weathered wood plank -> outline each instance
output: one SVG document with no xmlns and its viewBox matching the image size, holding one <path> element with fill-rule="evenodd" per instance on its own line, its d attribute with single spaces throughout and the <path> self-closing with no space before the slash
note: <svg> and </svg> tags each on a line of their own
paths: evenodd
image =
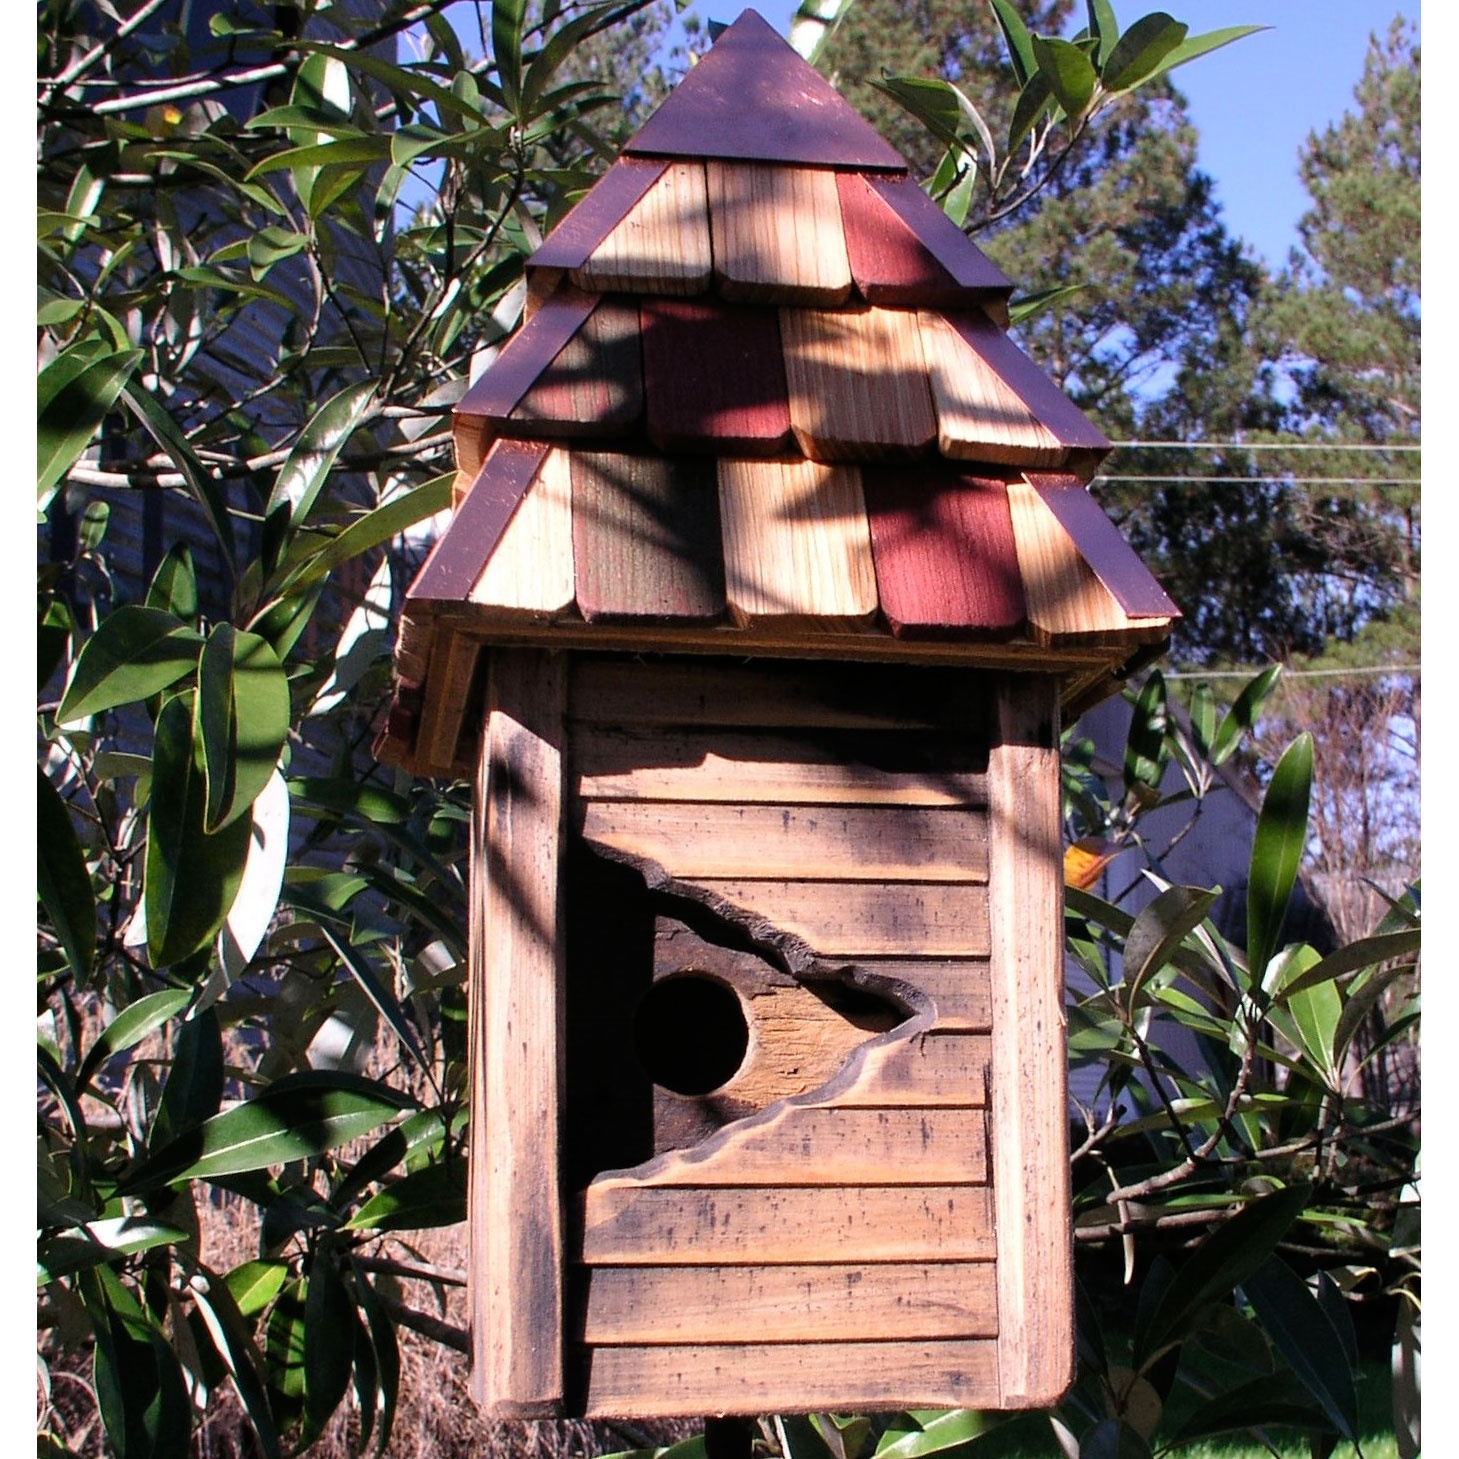
<svg viewBox="0 0 1459 1459">
<path fill-rule="evenodd" d="M 870 302 L 891 305 L 949 305 L 967 302 L 968 293 L 918 236 L 873 188 L 869 179 L 860 173 L 844 172 L 836 176 L 849 263 L 857 291 Z"/>
<path fill-rule="evenodd" d="M 476 794 L 485 816 L 472 874 L 486 885 L 472 995 L 482 1008 L 485 1059 L 474 1111 L 489 1133 L 483 1168 L 473 1167 L 473 1180 L 480 1181 L 487 1220 L 483 1268 L 475 1271 L 485 1323 L 474 1332 L 474 1380 L 485 1408 L 500 1415 L 545 1416 L 559 1411 L 563 1393 L 563 1225 L 557 1173 L 563 1079 L 563 961 L 559 925 L 562 777 L 561 752 L 565 681 L 561 657 L 533 651 L 495 650 L 489 667 L 487 723 Z"/>
<path fill-rule="evenodd" d="M 935 1006 L 934 1030 L 988 1031 L 991 1027 L 990 985 L 989 966 L 986 958 L 935 959 L 857 958 L 856 966 L 874 975 L 906 982 L 930 998 Z"/>
<path fill-rule="evenodd" d="M 1028 482 L 1014 481 L 1007 487 L 1010 511 L 1031 630 L 1040 642 L 1119 643 L 1127 640 L 1133 624 L 1087 564 L 1061 524 Z"/>
<path fill-rule="evenodd" d="M 1179 610 L 1077 476 L 1032 474 L 1027 478 L 1045 506 L 1055 516 L 1095 574 L 1130 618 L 1170 619 L 1179 616 Z"/>
<path fill-rule="evenodd" d="M 1023 626 L 1026 609 L 1005 483 L 961 474 L 940 462 L 901 467 L 864 467 L 863 478 L 881 609 L 897 637 L 956 633 L 960 638 L 975 630 L 991 638 L 1007 638 Z"/>
<path fill-rule="evenodd" d="M 804 453 L 817 461 L 896 460 L 919 454 L 933 442 L 938 429 L 919 340 L 916 315 L 909 311 L 869 307 L 834 311 L 790 308 L 780 310 L 792 429 Z"/>
<path fill-rule="evenodd" d="M 781 878 L 848 881 L 983 881 L 987 874 L 987 819 L 978 811 L 959 808 L 741 805 L 612 801 L 587 803 L 582 809 L 581 835 L 589 842 L 654 860 L 676 877 Z"/>
<path fill-rule="evenodd" d="M 966 671 L 863 664 L 849 671 L 845 665 L 800 662 L 727 667 L 701 660 L 668 659 L 657 662 L 583 657 L 573 660 L 571 710 L 578 722 L 617 725 L 716 725 L 728 727 L 881 729 L 966 728 L 970 739 L 987 744 L 987 681 Z"/>
<path fill-rule="evenodd" d="M 688 458 L 676 459 L 576 452 L 572 456 L 574 558 L 577 602 L 584 619 L 591 622 L 621 618 L 660 621 L 712 621 L 724 616 L 725 602 L 718 501 L 712 460 Z"/>
<path fill-rule="evenodd" d="M 923 312 L 919 315 L 921 341 L 937 415 L 939 449 L 945 457 L 1011 465 L 1056 466 L 1064 461 L 1068 448 L 1051 429 L 1041 422 L 1023 399 L 981 355 L 972 349 L 944 316 Z"/>
<path fill-rule="evenodd" d="M 995 1251 L 991 1190 L 982 1186 L 748 1187 L 738 1190 L 595 1184 L 585 1192 L 582 1261 L 593 1264 L 708 1265 L 835 1262 L 976 1261 L 993 1259 Z"/>
<path fill-rule="evenodd" d="M 599 301 L 589 317 L 534 380 L 499 428 L 516 434 L 558 438 L 624 434 L 638 422 L 643 412 L 643 389 L 638 310 L 631 302 L 610 296 Z"/>
<path fill-rule="evenodd" d="M 529 267 L 534 271 L 572 269 L 581 266 L 599 245 L 619 224 L 663 173 L 667 165 L 663 158 L 643 159 L 624 156 L 619 158 L 595 184 L 578 204 L 566 215 L 532 256 Z"/>
<path fill-rule="evenodd" d="M 715 274 L 723 297 L 732 300 L 838 304 L 849 298 L 851 281 L 833 172 L 757 164 L 733 164 L 713 161 L 706 163 Z"/>
<path fill-rule="evenodd" d="M 842 1342 L 848 1332 L 872 1332 L 883 1340 L 989 1337 L 997 1335 L 996 1277 L 992 1263 L 962 1263 L 859 1265 L 812 1265 L 634 1268 L 598 1267 L 590 1269 L 582 1340 L 599 1345 Z"/>
<path fill-rule="evenodd" d="M 1061 842 L 1058 689 L 1054 677 L 1010 676 L 997 689 L 1002 742 L 993 749 L 990 767 L 994 831 L 990 883 L 992 915 L 992 1121 L 995 1196 L 999 1236 L 1000 1386 L 1006 1405 L 1041 1408 L 1057 1403 L 1074 1378 L 1073 1278 L 1068 1150 L 1066 1025 L 1063 1001 L 1063 890 Z"/>
<path fill-rule="evenodd" d="M 699 1187 L 870 1185 L 987 1185 L 984 1110 L 969 1103 L 965 1106 L 856 1107 L 839 1105 L 784 1105 L 763 1120 L 735 1122 L 700 1145 L 675 1152 L 634 1175 L 600 1177 L 594 1189 L 658 1186 Z"/>
<path fill-rule="evenodd" d="M 952 1032 L 927 1033 L 901 1037 L 865 1049 L 856 1079 L 826 1098 L 841 1108 L 864 1106 L 950 1106 L 981 1105 L 987 1102 L 991 1053 L 989 1039 L 983 1035 Z"/>
<path fill-rule="evenodd" d="M 927 737 L 914 730 L 798 739 L 725 730 L 639 732 L 598 727 L 575 730 L 571 737 L 575 793 L 586 800 L 623 800 L 798 804 L 983 806 L 986 802 L 985 776 L 974 769 L 963 737 L 956 743 L 942 736 Z"/>
<path fill-rule="evenodd" d="M 568 453 L 555 447 L 547 452 L 534 480 L 506 528 L 470 594 L 471 602 L 504 612 L 539 617 L 555 615 L 573 607 L 574 579 L 572 540 L 571 479 Z"/>
<path fill-rule="evenodd" d="M 593 295 L 569 286 L 559 286 L 537 309 L 529 321 L 508 339 L 485 372 L 470 386 L 454 410 L 458 426 L 466 419 L 475 418 L 477 422 L 503 422 L 534 382 L 578 332 L 593 311 L 597 301 Z"/>
<path fill-rule="evenodd" d="M 1032 415 L 1066 447 L 1084 454 L 1079 459 L 1093 462 L 1110 450 L 1110 442 L 1067 396 L 980 308 L 950 312 L 944 317 L 958 337 L 1006 387 L 1014 391 Z"/>
<path fill-rule="evenodd" d="M 577 286 L 597 292 L 619 291 L 690 295 L 705 291 L 712 279 L 708 204 L 703 164 L 697 161 L 671 162 L 571 276 Z"/>
<path fill-rule="evenodd" d="M 406 594 L 411 602 L 457 602 L 465 600 L 539 470 L 548 447 L 538 442 L 496 441 L 484 465 L 447 528 L 430 553 Z"/>
<path fill-rule="evenodd" d="M 790 446 L 792 437 L 778 311 L 768 306 L 727 305 L 717 300 L 645 298 L 640 303 L 646 402 L 646 429 L 651 440 L 665 452 L 712 449 L 719 455 L 774 455 Z"/>
<path fill-rule="evenodd" d="M 754 881 L 698 877 L 695 884 L 765 919 L 779 930 L 799 936 L 821 955 L 839 956 L 903 954 L 927 956 L 960 955 L 980 956 L 989 953 L 987 889 L 974 883 L 892 883 L 884 886 L 862 882 Z"/>
<path fill-rule="evenodd" d="M 810 461 L 721 459 L 717 465 L 727 600 L 731 618 L 737 625 L 767 628 L 825 625 L 830 628 L 869 624 L 878 604 L 866 513 L 858 474 L 854 468 L 826 466 Z"/>
<path fill-rule="evenodd" d="M 446 772 L 454 764 L 456 748 L 461 735 L 466 706 L 482 646 L 458 633 L 446 633 L 444 644 L 438 644 L 432 658 L 432 671 L 424 698 L 420 723 L 416 739 L 416 757 L 420 765 L 434 767 L 436 773 Z"/>
<path fill-rule="evenodd" d="M 890 1407 L 998 1407 L 996 1341 L 989 1339 L 944 1340 L 929 1342 L 854 1342 L 816 1344 L 626 1347 L 597 1347 L 588 1351 L 586 1414 L 632 1418 L 717 1412 L 754 1414 L 772 1411 L 884 1409 Z"/>
</svg>

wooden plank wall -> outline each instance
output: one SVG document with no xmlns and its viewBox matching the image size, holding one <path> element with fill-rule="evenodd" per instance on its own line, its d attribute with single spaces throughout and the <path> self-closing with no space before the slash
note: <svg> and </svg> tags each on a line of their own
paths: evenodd
<svg viewBox="0 0 1459 1459">
<path fill-rule="evenodd" d="M 914 988 L 928 1016 L 864 1043 L 831 1083 L 727 1126 L 705 1141 L 626 1172 L 604 1172 L 578 1197 L 581 1346 L 568 1352 L 572 1409 L 621 1417 L 833 1407 L 997 1406 L 999 1310 L 988 1130 L 991 1053 L 987 683 L 971 694 L 965 672 L 909 693 L 904 673 L 867 666 L 673 664 L 579 657 L 570 676 L 568 742 L 569 818 L 591 844 L 657 863 L 678 881 L 731 903 L 804 940 L 816 954 Z"/>
</svg>

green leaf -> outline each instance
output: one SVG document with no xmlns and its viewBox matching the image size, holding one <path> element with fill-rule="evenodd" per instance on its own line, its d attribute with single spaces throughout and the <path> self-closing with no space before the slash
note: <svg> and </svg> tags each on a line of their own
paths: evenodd
<svg viewBox="0 0 1459 1459">
<path fill-rule="evenodd" d="M 390 499 L 353 521 L 341 532 L 292 570 L 282 586 L 281 592 L 294 593 L 323 580 L 334 567 L 392 539 L 406 530 L 449 506 L 454 473 L 446 473 Z"/>
<path fill-rule="evenodd" d="M 266 639 L 223 624 L 212 630 L 199 659 L 194 734 L 201 751 L 206 787 L 205 829 L 212 834 L 247 813 L 273 773 L 290 729 L 291 711 L 288 678 Z"/>
<path fill-rule="evenodd" d="M 273 1259 L 246 1262 L 228 1272 L 223 1279 L 240 1313 L 245 1317 L 252 1317 L 263 1311 L 281 1290 L 289 1275 L 289 1262 Z"/>
<path fill-rule="evenodd" d="M 1165 12 L 1153 12 L 1136 21 L 1119 39 L 1103 68 L 1102 78 L 1105 89 L 1111 93 L 1129 90 L 1147 80 L 1158 71 L 1170 55 L 1186 38 L 1188 27 Z"/>
<path fill-rule="evenodd" d="M 288 1284 L 280 1293 L 269 1313 L 265 1326 L 264 1355 L 271 1388 L 288 1399 L 302 1399 L 304 1392 L 304 1363 L 305 1339 L 304 1306 L 302 1283 L 296 1280 Z"/>
<path fill-rule="evenodd" d="M 520 118 L 521 102 L 522 44 L 526 7 L 523 0 L 492 0 L 491 13 L 492 54 L 505 108 Z"/>
<path fill-rule="evenodd" d="M 1328 1426 L 1320 1407 L 1284 1372 L 1260 1377 L 1225 1391 L 1192 1412 L 1169 1439 L 1171 1448 L 1229 1433 L 1237 1432 L 1259 1434 L 1266 1428 L 1276 1426 L 1313 1432 L 1327 1431 Z"/>
<path fill-rule="evenodd" d="M 1092 287 L 1086 283 L 1053 287 L 1009 300 L 1009 317 L 1011 325 L 1018 325 L 1034 317 L 1058 301 Z"/>
<path fill-rule="evenodd" d="M 43 691 L 60 665 L 69 646 L 74 629 L 74 621 L 69 606 L 63 597 L 46 595 L 38 598 L 37 655 L 37 691 Z"/>
<path fill-rule="evenodd" d="M 121 400 L 156 442 L 182 476 L 189 492 L 205 513 L 214 536 L 224 555 L 230 572 L 236 572 L 236 551 L 231 521 L 223 488 L 198 458 L 182 431 L 157 397 L 149 391 L 129 386 L 122 391 Z"/>
<path fill-rule="evenodd" d="M 1384 962 L 1416 955 L 1421 949 L 1421 931 L 1414 929 L 1397 932 L 1384 933 L 1350 943 L 1324 958 L 1279 991 L 1285 995 L 1299 993 L 1319 983 L 1343 977 L 1365 968 L 1376 966 Z"/>
<path fill-rule="evenodd" d="M 1082 116 L 1092 97 L 1098 78 L 1094 67 L 1087 54 L 1077 46 L 1061 39 L 1033 35 L 1032 46 L 1039 73 L 1045 78 L 1053 95 L 1072 122 Z"/>
<path fill-rule="evenodd" d="M 305 777 L 290 777 L 288 784 L 290 795 L 301 809 L 336 816 L 347 816 L 367 824 L 401 825 L 408 821 L 411 813 L 409 803 L 401 797 L 383 788 L 346 777 Z"/>
<path fill-rule="evenodd" d="M 989 1429 L 989 1418 L 984 1412 L 972 1410 L 952 1410 L 925 1424 L 920 1430 L 909 1433 L 889 1444 L 878 1445 L 875 1459 L 918 1459 L 964 1445 L 976 1439 Z"/>
<path fill-rule="evenodd" d="M 309 239 L 301 233 L 275 225 L 270 225 L 248 235 L 247 254 L 251 275 L 256 281 L 262 279 L 273 265 L 305 250 L 309 244 Z"/>
<path fill-rule="evenodd" d="M 104 539 L 110 516 L 110 507 L 106 502 L 94 500 L 87 503 L 78 526 L 78 542 L 83 553 L 95 553 Z"/>
<path fill-rule="evenodd" d="M 370 382 L 347 387 L 325 403 L 306 425 L 275 480 L 266 508 L 268 515 L 287 502 L 290 520 L 295 526 L 305 520 L 345 444 L 367 416 L 375 393 L 375 386 Z"/>
<path fill-rule="evenodd" d="M 1334 984 L 1328 980 L 1286 997 L 1284 1001 L 1296 1028 L 1302 1049 L 1322 1073 L 1330 1079 L 1335 1071 L 1335 1036 L 1343 1010 L 1343 1000 Z"/>
<path fill-rule="evenodd" d="M 1166 56 L 1163 62 L 1148 79 L 1152 79 L 1190 61 L 1243 38 L 1272 28 L 1264 25 L 1240 25 L 1216 30 L 1186 39 Z"/>
<path fill-rule="evenodd" d="M 186 1007 L 191 997 L 190 990 L 167 989 L 140 998 L 124 1007 L 98 1036 L 89 1049 L 77 1074 L 77 1090 L 83 1092 L 106 1060 L 133 1047 L 174 1017 Z"/>
<path fill-rule="evenodd" d="M 153 1324 L 147 1312 L 106 1266 L 100 1266 L 82 1275 L 78 1285 L 91 1318 L 96 1339 L 94 1376 L 102 1418 L 117 1459 L 148 1459 L 187 1452 L 191 1426 L 191 1408 L 178 1363 L 170 1344 Z"/>
<path fill-rule="evenodd" d="M 1102 72 L 1119 38 L 1118 23 L 1109 0 L 1087 0 L 1088 30 L 1097 43 L 1094 60 Z"/>
<path fill-rule="evenodd" d="M 379 980 L 363 955 L 345 939 L 337 937 L 327 924 L 321 923 L 320 931 L 375 1007 L 386 1020 L 404 1047 L 422 1070 L 429 1071 L 429 1064 L 396 998 Z"/>
<path fill-rule="evenodd" d="M 1167 694 L 1163 677 L 1157 669 L 1150 674 L 1135 700 L 1123 763 L 1123 781 L 1126 792 L 1158 792 L 1168 756 L 1167 732 L 1169 725 Z"/>
<path fill-rule="evenodd" d="M 1190 720 L 1192 741 L 1198 755 L 1208 761 L 1212 759 L 1215 730 L 1215 704 L 1213 694 L 1209 684 L 1203 681 L 1198 683 L 1193 693 L 1190 709 Z"/>
<path fill-rule="evenodd" d="M 199 609 L 196 573 L 190 544 L 183 541 L 176 543 L 167 551 L 153 576 L 146 595 L 144 606 L 166 613 L 186 623 L 195 623 Z"/>
<path fill-rule="evenodd" d="M 254 1346 L 250 1325 L 234 1296 L 231 1283 L 214 1279 L 204 1286 L 195 1282 L 191 1288 L 192 1299 L 207 1332 L 215 1353 L 232 1381 L 265 1459 L 274 1459 L 282 1452 L 268 1400 L 261 1362 Z M 288 1268 L 281 1264 L 259 1262 L 251 1266 L 279 1266 L 281 1278 Z"/>
<path fill-rule="evenodd" d="M 271 155 L 253 166 L 246 175 L 245 181 L 280 170 L 353 164 L 367 165 L 390 160 L 390 139 L 387 134 L 352 137 L 342 140 L 287 149 Z"/>
<path fill-rule="evenodd" d="M 1243 1293 L 1252 1306 L 1264 1332 L 1321 1407 L 1334 1426 L 1347 1439 L 1355 1443 L 1358 1418 L 1354 1377 L 1341 1337 L 1327 1313 L 1302 1280 L 1279 1259 L 1273 1258 L 1241 1284 Z"/>
<path fill-rule="evenodd" d="M 1171 1278 L 1147 1312 L 1142 1310 L 1137 1320 L 1133 1346 L 1134 1365 L 1141 1371 L 1172 1342 L 1188 1332 L 1206 1305 L 1225 1296 L 1252 1275 L 1270 1257 L 1278 1243 L 1305 1208 L 1310 1192 L 1307 1186 L 1295 1185 L 1256 1198 L 1204 1238 Z"/>
<path fill-rule="evenodd" d="M 326 1242 L 317 1249 L 308 1277 L 304 1313 L 304 1350 L 303 1357 L 305 1412 L 304 1441 L 306 1445 L 319 1435 L 348 1390 L 353 1363 L 354 1336 L 358 1321 L 353 1302 L 340 1274 L 332 1247 Z"/>
<path fill-rule="evenodd" d="M 312 1071 L 279 1079 L 252 1100 L 217 1115 L 152 1155 L 118 1187 L 123 1194 L 188 1180 L 211 1179 L 319 1155 L 386 1125 L 411 1105 L 411 1099 L 380 1083 L 334 1071 Z"/>
<path fill-rule="evenodd" d="M 458 1224 L 466 1219 L 465 1164 L 459 1161 L 454 1168 L 444 1163 L 436 1163 L 410 1173 L 386 1186 L 364 1203 L 345 1226 L 347 1230 L 381 1231 L 423 1229 Z"/>
<path fill-rule="evenodd" d="M 1010 0 L 991 0 L 992 8 L 1008 49 L 1010 62 L 1020 88 L 1026 88 L 1031 77 L 1037 73 L 1038 69 L 1031 38 L 1022 17 Z"/>
<path fill-rule="evenodd" d="M 38 766 L 37 837 L 37 891 L 42 904 L 78 982 L 89 976 L 94 957 L 96 937 L 96 906 L 86 862 L 67 805 L 42 768 Z"/>
<path fill-rule="evenodd" d="M 1141 992 L 1147 979 L 1165 966 L 1187 935 L 1200 925 L 1221 893 L 1221 888 L 1208 889 L 1173 885 L 1164 890 L 1138 914 L 1126 940 L 1124 951 L 1125 1006 L 1131 1015 L 1138 1009 Z"/>
<path fill-rule="evenodd" d="M 155 608 L 126 605 L 109 614 L 80 651 L 70 683 L 57 711 L 57 723 L 69 724 L 123 704 L 141 701 L 171 686 L 195 668 L 202 637 L 171 614 Z"/>
<path fill-rule="evenodd" d="M 147 928 L 149 957 L 157 968 L 173 964 L 206 946 L 222 924 L 238 890 L 248 852 L 250 824 L 241 817 L 211 836 L 205 829 L 206 783 L 195 758 L 191 695 L 177 695 L 165 702 L 158 717 L 153 746 L 152 783 L 143 879 L 143 902 Z"/>
<path fill-rule="evenodd" d="M 377 1381 L 376 1386 L 376 1456 L 384 1456 L 389 1446 L 397 1406 L 400 1377 L 400 1360 L 395 1331 L 382 1303 L 365 1276 L 355 1269 L 355 1284 L 360 1310 L 364 1314 L 368 1335 L 374 1352 Z"/>
<path fill-rule="evenodd" d="M 1281 757 L 1264 796 L 1251 853 L 1248 892 L 1247 956 L 1253 982 L 1260 984 L 1269 960 L 1275 954 L 1306 843 L 1313 762 L 1313 738 L 1309 731 L 1296 738 Z"/>
<path fill-rule="evenodd" d="M 182 1023 L 175 1040 L 172 1060 L 148 1137 L 148 1149 L 154 1152 L 164 1148 L 184 1133 L 195 1128 L 217 1113 L 223 1095 L 225 1075 L 221 1029 L 216 1014 L 209 1008 Z"/>
<path fill-rule="evenodd" d="M 1281 665 L 1273 664 L 1250 680 L 1244 687 L 1222 721 L 1213 741 L 1211 758 L 1213 765 L 1220 766 L 1234 753 L 1243 735 L 1251 730 L 1263 704 L 1274 688 L 1281 672 Z"/>
<path fill-rule="evenodd" d="M 125 385 L 143 358 L 143 351 L 132 349 L 92 358 L 92 351 L 74 347 L 61 353 L 41 370 L 37 383 L 38 435 L 38 496 L 43 499 L 55 488 L 88 446 Z"/>
<path fill-rule="evenodd" d="M 1043 71 L 1034 71 L 1027 84 L 1018 94 L 1018 100 L 1013 109 L 1013 120 L 1008 126 L 1008 155 L 1013 156 L 1043 114 L 1053 107 L 1053 92 Z"/>
<path fill-rule="evenodd" d="M 135 1255 L 163 1245 L 183 1243 L 190 1239 L 190 1233 L 174 1225 L 142 1216 L 126 1216 L 90 1222 L 80 1228 L 43 1238 L 38 1245 L 38 1284 L 43 1285 L 62 1277 L 126 1256 Z"/>
</svg>

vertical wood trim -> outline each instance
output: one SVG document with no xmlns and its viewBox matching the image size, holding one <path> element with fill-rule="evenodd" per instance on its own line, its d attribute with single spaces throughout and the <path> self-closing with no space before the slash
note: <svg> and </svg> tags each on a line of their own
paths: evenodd
<svg viewBox="0 0 1459 1459">
<path fill-rule="evenodd" d="M 998 1251 L 1000 1408 L 1036 1408 L 1059 1401 L 1074 1377 L 1073 1286 L 1063 966 L 1058 684 L 1052 676 L 1001 676 L 996 693 L 999 732 L 989 759 L 992 1028 L 991 1128 Z"/>
<path fill-rule="evenodd" d="M 562 753 L 566 676 L 563 656 L 522 649 L 494 651 L 489 667 L 487 723 L 478 775 L 472 878 L 479 926 L 472 940 L 472 1027 L 478 1043 L 473 1073 L 473 1166 L 473 1391 L 484 1408 L 495 1417 L 538 1418 L 559 1414 L 563 1397 L 563 1222 L 558 1178 L 562 1089 L 563 949 L 560 937 L 559 864 L 563 825 Z"/>
</svg>

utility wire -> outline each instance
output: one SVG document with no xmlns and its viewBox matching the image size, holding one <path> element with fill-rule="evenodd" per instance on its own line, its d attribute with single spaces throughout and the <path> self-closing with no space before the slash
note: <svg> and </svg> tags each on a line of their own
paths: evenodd
<svg viewBox="0 0 1459 1459">
<path fill-rule="evenodd" d="M 1127 474 L 1106 475 L 1101 473 L 1092 478 L 1096 482 L 1106 482 L 1174 484 L 1178 483 L 1209 484 L 1244 483 L 1258 485 L 1337 485 L 1396 486 L 1421 484 L 1421 477 L 1387 478 L 1315 476 L 1275 476 L 1251 477 L 1232 474 L 1218 475 L 1167 475 Z"/>
<path fill-rule="evenodd" d="M 1422 671 L 1419 664 L 1399 665 L 1368 665 L 1342 669 L 1338 668 L 1299 670 L 1284 668 L 1278 684 L 1290 679 L 1340 677 L 1409 673 L 1418 674 Z M 1163 672 L 1162 677 L 1167 681 L 1247 678 L 1263 671 L 1268 665 L 1239 670 L 1203 672 L 1198 670 Z"/>
<path fill-rule="evenodd" d="M 1423 448 L 1418 444 L 1401 444 L 1385 445 L 1361 443 L 1290 442 L 1186 441 L 1128 440 L 1111 442 L 1114 449 L 1132 449 L 1183 450 L 1214 449 L 1254 451 L 1403 452 L 1419 452 Z"/>
</svg>

